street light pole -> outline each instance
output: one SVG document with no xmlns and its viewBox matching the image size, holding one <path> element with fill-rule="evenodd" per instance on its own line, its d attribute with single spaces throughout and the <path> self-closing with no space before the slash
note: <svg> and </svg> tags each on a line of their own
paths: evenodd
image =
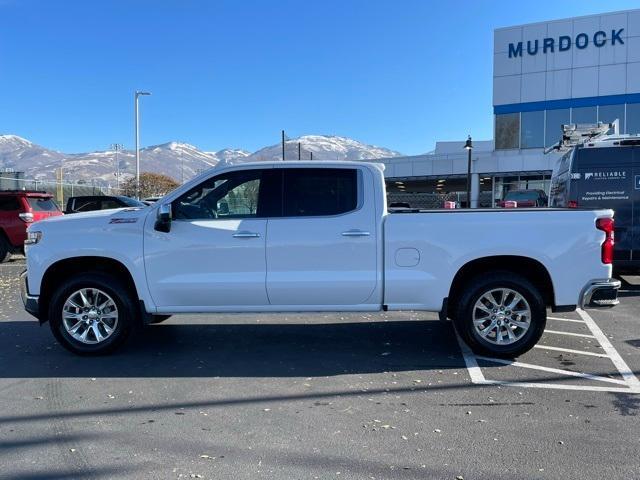
<svg viewBox="0 0 640 480">
<path fill-rule="evenodd" d="M 281 142 L 282 140 L 282 160 L 285 161 L 285 132 L 283 129 L 281 132 L 281 138 L 282 136 Z"/>
<path fill-rule="evenodd" d="M 115 173 L 116 177 L 116 187 L 119 193 L 120 186 L 120 182 L 119 159 L 119 151 L 123 150 L 125 145 L 117 143 L 115 143 L 110 145 L 110 147 L 115 153 L 115 165 L 116 169 Z"/>
<path fill-rule="evenodd" d="M 136 165 L 136 198 L 139 199 L 140 197 L 140 168 L 139 145 L 139 113 L 138 100 L 139 96 L 144 95 L 151 95 L 150 92 L 139 91 L 135 91 L 134 99 L 135 119 L 135 143 Z"/>
<path fill-rule="evenodd" d="M 468 154 L 467 177 L 466 191 L 467 195 L 467 208 L 471 208 L 471 161 L 473 145 L 472 144 L 472 139 L 470 135 L 469 135 L 464 147 L 467 150 Z"/>
</svg>

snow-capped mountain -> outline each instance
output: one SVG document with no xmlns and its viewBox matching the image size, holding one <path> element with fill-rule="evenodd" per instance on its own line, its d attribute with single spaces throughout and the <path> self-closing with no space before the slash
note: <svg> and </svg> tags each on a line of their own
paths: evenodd
<svg viewBox="0 0 640 480">
<path fill-rule="evenodd" d="M 402 154 L 386 148 L 366 144 L 347 137 L 323 135 L 306 135 L 298 138 L 290 139 L 285 141 L 285 159 L 294 160 L 298 158 L 298 142 L 301 146 L 301 159 L 309 159 L 312 151 L 314 160 L 344 160 L 353 161 L 398 156 Z M 276 144 L 259 150 L 244 159 L 248 161 L 277 160 L 282 160 L 282 144 Z"/>
<path fill-rule="evenodd" d="M 69 181 L 86 180 L 94 180 L 101 184 L 115 185 L 116 159 L 114 151 L 99 151 L 87 153 L 68 154 L 45 148 L 15 135 L 0 135 L 0 169 L 7 168 L 25 172 L 25 178 L 54 179 L 56 169 L 63 165 L 64 179 Z M 240 149 L 223 149 L 216 152 L 205 152 L 190 144 L 174 141 L 146 147 L 140 150 L 141 171 L 148 171 L 166 174 L 179 181 L 186 181 L 201 171 L 212 167 L 221 162 L 225 164 L 238 162 L 253 161 L 282 160 L 281 143 L 263 148 L 253 153 Z M 313 151 L 313 160 L 358 160 L 397 156 L 401 153 L 384 148 L 366 144 L 346 137 L 317 135 L 307 135 L 285 141 L 285 159 L 290 160 L 298 159 L 298 143 L 301 143 L 301 158 L 308 159 Z M 118 153 L 118 167 L 122 179 L 135 173 L 135 155 L 133 151 L 125 150 Z"/>
<path fill-rule="evenodd" d="M 31 172 L 36 172 L 47 169 L 49 165 L 56 164 L 56 168 L 60 163 L 61 159 L 64 159 L 64 155 L 59 152 L 44 148 L 16 135 L 0 135 L 0 168 L 7 168 L 21 171 L 29 168 Z"/>
</svg>

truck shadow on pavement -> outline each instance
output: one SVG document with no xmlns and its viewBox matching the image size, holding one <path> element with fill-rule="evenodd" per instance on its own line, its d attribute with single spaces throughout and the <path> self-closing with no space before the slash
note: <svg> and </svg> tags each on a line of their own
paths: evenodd
<svg viewBox="0 0 640 480">
<path fill-rule="evenodd" d="M 78 357 L 66 351 L 54 341 L 47 323 L 41 327 L 35 322 L 7 321 L 0 323 L 0 378 L 87 377 L 300 377 L 460 368 L 465 368 L 451 323 L 435 321 L 352 322 L 320 324 L 162 324 L 148 326 L 114 354 L 101 357 Z"/>
</svg>

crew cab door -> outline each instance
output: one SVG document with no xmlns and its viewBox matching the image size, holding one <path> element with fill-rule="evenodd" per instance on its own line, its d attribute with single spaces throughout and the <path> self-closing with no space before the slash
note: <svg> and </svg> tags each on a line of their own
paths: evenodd
<svg viewBox="0 0 640 480">
<path fill-rule="evenodd" d="M 377 245 L 376 218 L 372 176 L 369 170 L 355 167 L 337 168 L 322 168 L 306 167 L 296 168 L 275 166 L 274 171 L 282 170 L 282 216 L 278 218 L 269 218 L 267 228 L 267 290 L 271 305 L 300 305 L 324 307 L 334 305 L 349 306 L 366 304 L 377 300 L 372 299 L 377 283 Z"/>
<path fill-rule="evenodd" d="M 145 226 L 145 267 L 151 295 L 160 312 L 199 311 L 215 311 L 222 307 L 231 309 L 235 306 L 255 306 L 268 305 L 265 282 L 266 272 L 265 253 L 266 221 L 264 211 L 269 202 L 265 200 L 267 194 L 271 168 L 232 171 L 209 178 L 172 202 L 173 217 L 170 231 L 166 233 L 155 230 L 154 221 L 150 218 Z"/>
</svg>

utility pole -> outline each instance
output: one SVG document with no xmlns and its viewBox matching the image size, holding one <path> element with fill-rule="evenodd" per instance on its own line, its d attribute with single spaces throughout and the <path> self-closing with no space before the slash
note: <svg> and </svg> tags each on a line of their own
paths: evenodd
<svg viewBox="0 0 640 480">
<path fill-rule="evenodd" d="M 300 162 L 301 158 L 301 144 L 302 143 L 298 142 L 298 159 Z"/>
<path fill-rule="evenodd" d="M 138 100 L 139 96 L 146 95 L 151 95 L 150 92 L 139 91 L 135 91 L 134 99 L 135 121 L 135 142 L 136 164 L 136 198 L 140 200 L 140 168 L 139 145 L 139 111 Z"/>
<path fill-rule="evenodd" d="M 119 193 L 120 186 L 120 182 L 119 159 L 119 151 L 123 150 L 125 145 L 117 143 L 114 143 L 110 145 L 110 148 L 114 151 L 115 155 L 115 165 L 116 187 Z"/>
<path fill-rule="evenodd" d="M 310 160 L 313 160 L 313 153 L 314 152 L 310 151 Z"/>
<path fill-rule="evenodd" d="M 285 161 L 285 131 L 283 130 L 281 131 L 282 139 L 282 161 Z"/>
</svg>

